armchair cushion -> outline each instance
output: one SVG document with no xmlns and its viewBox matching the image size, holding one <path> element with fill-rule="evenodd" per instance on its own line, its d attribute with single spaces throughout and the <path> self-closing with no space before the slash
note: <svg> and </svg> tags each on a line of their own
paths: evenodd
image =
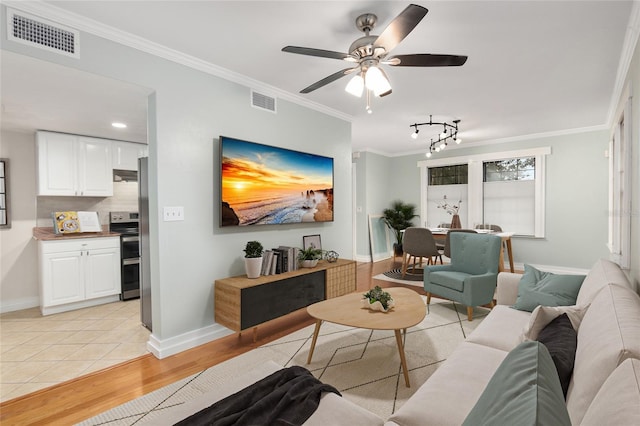
<svg viewBox="0 0 640 426">
<path fill-rule="evenodd" d="M 525 271 L 520 281 L 518 291 L 518 296 L 514 308 L 531 312 L 539 305 L 548 306 L 560 306 L 575 305 L 577 296 L 585 276 L 583 275 L 563 275 L 540 271 L 530 265 L 524 264 Z"/>
<path fill-rule="evenodd" d="M 472 275 L 462 272 L 454 271 L 443 271 L 437 272 L 437 271 L 431 273 L 429 277 L 431 283 L 446 287 L 462 292 L 464 288 L 465 279 Z"/>
</svg>

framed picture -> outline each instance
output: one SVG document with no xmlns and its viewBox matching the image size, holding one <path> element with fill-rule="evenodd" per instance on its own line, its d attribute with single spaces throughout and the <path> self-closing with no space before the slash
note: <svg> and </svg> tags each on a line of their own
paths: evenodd
<svg viewBox="0 0 640 426">
<path fill-rule="evenodd" d="M 319 234 L 315 234 L 317 235 L 313 235 L 303 236 L 303 249 L 307 249 L 311 247 L 317 249 L 322 250 L 321 243 L 321 238 Z"/>
</svg>

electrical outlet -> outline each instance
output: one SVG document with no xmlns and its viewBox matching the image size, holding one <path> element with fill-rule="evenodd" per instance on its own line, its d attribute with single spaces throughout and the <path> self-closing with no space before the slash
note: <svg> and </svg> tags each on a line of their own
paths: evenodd
<svg viewBox="0 0 640 426">
<path fill-rule="evenodd" d="M 181 205 L 176 207 L 164 207 L 163 211 L 163 215 L 164 221 L 184 221 L 184 209 Z"/>
</svg>

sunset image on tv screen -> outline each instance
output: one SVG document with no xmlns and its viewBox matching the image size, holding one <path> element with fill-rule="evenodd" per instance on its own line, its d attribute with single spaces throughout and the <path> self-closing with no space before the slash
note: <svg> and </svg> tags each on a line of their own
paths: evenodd
<svg viewBox="0 0 640 426">
<path fill-rule="evenodd" d="M 333 162 L 332 158 L 239 140 L 221 136 L 221 226 L 265 224 L 277 224 L 333 221 Z"/>
</svg>

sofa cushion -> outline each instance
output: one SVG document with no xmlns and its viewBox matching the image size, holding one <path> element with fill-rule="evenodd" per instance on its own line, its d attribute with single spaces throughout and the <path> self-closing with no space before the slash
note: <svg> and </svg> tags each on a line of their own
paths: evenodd
<svg viewBox="0 0 640 426">
<path fill-rule="evenodd" d="M 594 399 L 584 416 L 581 424 L 585 426 L 616 425 L 640 425 L 640 359 L 628 359 L 621 363 L 607 379 Z"/>
<path fill-rule="evenodd" d="M 563 314 L 567 315 L 575 331 L 577 331 L 584 316 L 589 306 L 579 306 L 573 305 L 571 306 L 559 306 L 555 307 L 541 306 L 536 307 L 531 314 L 529 321 L 523 330 L 521 338 L 522 341 L 531 340 L 537 340 L 541 330 L 555 318 Z"/>
<path fill-rule="evenodd" d="M 564 397 L 566 395 L 572 375 L 574 365 L 577 343 L 577 333 L 574 329 L 566 313 L 564 313 L 554 319 L 545 327 L 540 332 L 537 340 L 547 348 L 556 367 Z"/>
<path fill-rule="evenodd" d="M 464 426 L 488 425 L 571 425 L 566 408 L 563 395 L 554 364 L 546 347 L 538 342 L 529 341 L 522 343 L 509 353 L 494 374 L 477 402 L 463 423 Z"/>
<path fill-rule="evenodd" d="M 574 305 L 579 291 L 585 276 L 581 275 L 563 275 L 540 271 L 533 267 L 525 264 L 524 267 L 525 272 L 520 281 L 518 289 L 518 296 L 514 307 L 519 310 L 533 311 L 537 305 L 551 306 L 559 306 Z"/>
<path fill-rule="evenodd" d="M 390 416 L 387 424 L 393 424 L 403 426 L 445 425 L 460 425 L 482 393 L 489 380 L 507 354 L 507 352 L 480 345 L 466 342 L 462 342 L 444 362 L 399 410 Z"/>
<path fill-rule="evenodd" d="M 521 337 L 523 328 L 528 324 L 531 316 L 530 312 L 516 310 L 506 305 L 498 305 L 493 308 L 491 312 L 477 327 L 467 338 L 467 341 L 499 349 L 508 352 L 522 342 Z"/>
<path fill-rule="evenodd" d="M 609 283 L 613 283 L 630 288 L 632 288 L 627 278 L 624 273 L 617 264 L 605 259 L 599 259 L 591 268 L 585 278 L 577 297 L 576 304 L 581 305 L 589 304 L 600 290 Z"/>
<path fill-rule="evenodd" d="M 567 395 L 567 407 L 573 424 L 579 424 L 587 409 L 609 375 L 627 358 L 640 358 L 640 296 L 630 289 L 613 284 L 609 284 L 597 293 L 585 315 L 578 331 L 578 341 L 573 376 Z"/>
</svg>

